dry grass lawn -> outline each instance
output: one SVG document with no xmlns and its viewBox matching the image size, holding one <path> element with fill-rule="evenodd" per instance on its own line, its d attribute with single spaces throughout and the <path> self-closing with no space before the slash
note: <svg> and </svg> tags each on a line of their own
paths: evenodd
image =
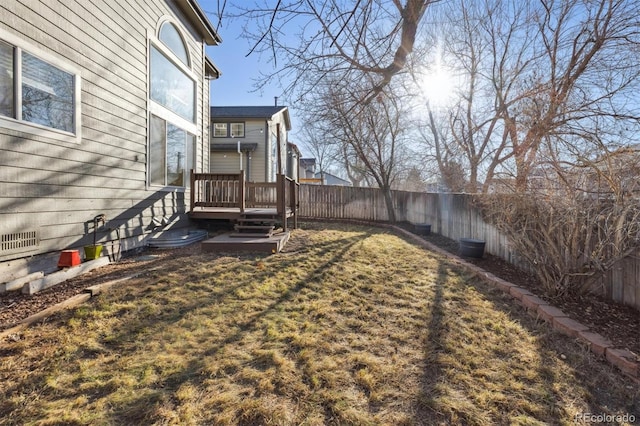
<svg viewBox="0 0 640 426">
<path fill-rule="evenodd" d="M 353 226 L 306 224 L 305 229 L 295 231 L 285 253 L 272 256 L 227 256 L 203 254 L 177 258 L 82 305 L 23 332 L 18 340 L 0 343 L 0 424 L 77 425 L 85 424 L 354 425 L 512 424 L 519 425 L 573 424 L 578 413 L 631 414 L 640 420 L 640 397 L 638 386 L 592 356 L 585 348 L 551 332 L 549 328 L 524 314 L 512 301 L 446 260 L 381 229 Z"/>
</svg>

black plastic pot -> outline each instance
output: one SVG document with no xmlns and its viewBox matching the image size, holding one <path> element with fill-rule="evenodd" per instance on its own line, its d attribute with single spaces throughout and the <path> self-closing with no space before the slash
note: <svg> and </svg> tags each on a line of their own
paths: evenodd
<svg viewBox="0 0 640 426">
<path fill-rule="evenodd" d="M 431 231 L 431 224 L 416 224 L 414 225 L 415 231 L 416 233 L 420 235 L 430 235 Z"/>
<path fill-rule="evenodd" d="M 466 238 L 461 238 L 459 241 L 459 255 L 463 257 L 479 258 L 483 257 L 485 245 L 485 241 L 481 240 Z"/>
</svg>

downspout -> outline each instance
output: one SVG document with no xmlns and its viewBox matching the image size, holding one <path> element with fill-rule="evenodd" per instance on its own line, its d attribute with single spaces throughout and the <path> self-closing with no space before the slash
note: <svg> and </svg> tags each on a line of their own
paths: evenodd
<svg viewBox="0 0 640 426">
<path fill-rule="evenodd" d="M 210 80 L 207 79 L 206 72 L 206 46 L 203 40 L 202 45 L 202 71 L 203 81 L 202 98 L 201 102 L 202 106 L 202 118 L 201 141 L 201 147 L 202 151 L 201 156 L 201 163 L 200 172 L 205 172 L 204 166 L 205 160 L 205 147 L 209 147 L 208 139 L 209 139 L 207 131 L 207 140 L 205 140 L 205 126 L 209 126 L 209 123 L 205 123 L 205 116 L 207 117 L 207 121 L 210 121 L 210 109 L 206 114 L 205 105 L 205 90 L 204 85 L 207 84 L 207 98 L 210 98 Z M 195 161 L 194 166 L 195 168 Z"/>
<path fill-rule="evenodd" d="M 270 136 L 271 130 L 269 125 L 269 121 L 267 118 L 265 121 L 265 139 L 263 148 L 264 152 L 264 171 L 263 182 L 269 182 L 270 173 L 269 168 L 271 151 L 270 142 Z"/>
<path fill-rule="evenodd" d="M 278 175 L 282 175 L 282 159 L 281 138 L 280 125 L 279 121 L 276 125 L 276 132 L 277 154 L 277 171 Z"/>
</svg>

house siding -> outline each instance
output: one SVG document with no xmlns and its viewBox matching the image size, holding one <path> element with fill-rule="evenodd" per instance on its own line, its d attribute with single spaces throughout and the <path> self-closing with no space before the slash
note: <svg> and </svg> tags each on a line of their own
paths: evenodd
<svg viewBox="0 0 640 426">
<path fill-rule="evenodd" d="M 78 70 L 81 80 L 81 139 L 76 143 L 57 139 L 46 132 L 35 133 L 5 128 L 0 121 L 0 235 L 9 235 L 32 230 L 38 231 L 39 245 L 29 250 L 0 250 L 0 262 L 92 244 L 92 236 L 87 234 L 87 222 L 99 214 L 105 214 L 108 228 L 119 229 L 124 251 L 142 245 L 152 232 L 153 218 L 168 218 L 173 228 L 187 225 L 188 190 L 147 187 L 147 123 L 148 119 L 147 74 L 148 35 L 155 35 L 161 17 L 170 16 L 183 32 L 191 60 L 190 70 L 197 76 L 196 120 L 196 170 L 208 170 L 209 83 L 204 78 L 204 48 L 194 29 L 184 24 L 177 7 L 166 1 L 82 0 L 63 0 L 56 2 L 30 0 L 3 2 L 0 6 L 0 39 L 6 34 L 25 42 L 24 50 L 35 55 L 48 54 Z M 103 240 L 116 238 L 116 232 L 99 234 Z M 8 266 L 3 262 L 0 266 L 0 283 Z"/>
<path fill-rule="evenodd" d="M 245 123 L 245 138 L 211 137 L 212 144 L 236 144 L 239 140 L 242 144 L 249 143 L 257 143 L 256 150 L 250 153 L 251 157 L 250 173 L 248 180 L 256 182 L 275 182 L 276 166 L 271 160 L 271 152 L 277 139 L 277 125 L 280 124 L 280 137 L 282 164 L 282 172 L 286 174 L 287 162 L 287 125 L 284 114 L 279 113 L 271 117 L 256 118 L 252 117 L 211 117 L 212 124 L 211 129 L 214 123 Z M 210 164 L 210 171 L 220 173 L 238 173 L 239 167 L 239 160 L 235 150 L 227 152 L 226 158 L 218 152 L 212 153 L 212 160 Z M 244 157 L 242 166 L 246 169 L 246 157 Z"/>
<path fill-rule="evenodd" d="M 217 120 L 214 116 L 212 122 L 238 123 L 241 122 L 245 123 L 245 138 L 217 137 L 212 137 L 212 144 L 236 144 L 239 140 L 242 144 L 251 143 L 257 143 L 256 149 L 250 153 L 251 159 L 243 156 L 243 168 L 247 171 L 247 161 L 250 161 L 250 172 L 247 176 L 247 180 L 257 182 L 265 182 L 267 178 L 265 166 L 265 133 L 266 123 L 264 119 L 225 118 Z M 239 161 L 237 150 L 224 152 L 215 152 L 211 154 L 210 171 L 216 173 L 239 173 Z"/>
</svg>

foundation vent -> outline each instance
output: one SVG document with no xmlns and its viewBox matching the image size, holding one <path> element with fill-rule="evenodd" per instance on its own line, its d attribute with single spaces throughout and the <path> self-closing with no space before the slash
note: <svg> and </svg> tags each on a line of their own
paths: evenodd
<svg viewBox="0 0 640 426">
<path fill-rule="evenodd" d="M 0 253 L 28 251 L 36 248 L 39 244 L 38 234 L 36 230 L 30 231 L 6 234 L 0 235 Z"/>
</svg>

